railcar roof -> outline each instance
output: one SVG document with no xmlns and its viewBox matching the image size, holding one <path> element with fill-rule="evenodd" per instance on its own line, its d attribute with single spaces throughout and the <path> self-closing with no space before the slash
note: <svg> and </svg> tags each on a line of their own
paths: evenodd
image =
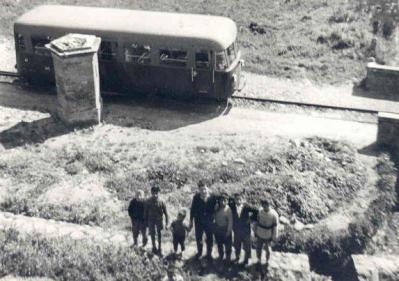
<svg viewBox="0 0 399 281">
<path fill-rule="evenodd" d="M 15 23 L 15 29 L 23 27 L 38 27 L 83 30 L 94 30 L 100 32 L 111 32 L 127 34 L 133 34 L 174 38 L 181 38 L 186 40 L 192 38 L 196 41 L 203 40 L 204 42 L 223 49 L 227 48 L 235 39 L 237 35 L 237 28 L 235 23 L 230 19 L 225 17 L 204 15 L 176 13 L 121 9 L 107 8 L 54 5 L 44 5 L 35 8 L 21 16 Z"/>
</svg>

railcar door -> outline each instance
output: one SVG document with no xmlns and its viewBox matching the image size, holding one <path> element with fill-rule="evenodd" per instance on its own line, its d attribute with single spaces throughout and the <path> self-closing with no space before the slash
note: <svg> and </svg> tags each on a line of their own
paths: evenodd
<svg viewBox="0 0 399 281">
<path fill-rule="evenodd" d="M 213 87 L 213 69 L 211 66 L 210 53 L 206 50 L 195 51 L 195 60 L 193 72 L 193 76 L 194 88 L 197 93 L 202 96 L 211 96 Z"/>
</svg>

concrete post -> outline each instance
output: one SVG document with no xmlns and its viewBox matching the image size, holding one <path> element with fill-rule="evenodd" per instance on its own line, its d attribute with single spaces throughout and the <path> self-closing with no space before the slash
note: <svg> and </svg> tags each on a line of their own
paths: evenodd
<svg viewBox="0 0 399 281">
<path fill-rule="evenodd" d="M 380 145 L 385 146 L 391 149 L 395 157 L 399 160 L 399 114 L 388 113 L 384 112 L 378 112 L 378 127 L 377 144 Z"/>
<path fill-rule="evenodd" d="M 382 65 L 377 64 L 373 62 L 367 63 L 367 68 L 366 87 L 367 89 L 377 93 L 381 96 L 385 97 L 391 100 L 399 101 L 399 67 Z"/>
<path fill-rule="evenodd" d="M 99 71 L 97 53 L 102 39 L 93 35 L 69 34 L 54 40 L 45 46 L 51 51 L 53 59 L 57 90 L 58 108 L 57 113 L 61 120 L 70 125 L 89 124 L 98 124 L 101 120 L 101 103 L 99 77 Z"/>
</svg>

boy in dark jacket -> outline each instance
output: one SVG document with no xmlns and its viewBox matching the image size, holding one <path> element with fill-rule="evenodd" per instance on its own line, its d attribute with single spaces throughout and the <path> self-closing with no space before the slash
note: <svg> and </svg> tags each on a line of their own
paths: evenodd
<svg viewBox="0 0 399 281">
<path fill-rule="evenodd" d="M 147 222 L 150 234 L 152 245 L 152 249 L 154 253 L 159 252 L 157 253 L 162 254 L 162 245 L 161 240 L 163 225 L 163 217 L 165 217 L 165 228 L 168 229 L 168 215 L 165 203 L 159 199 L 159 194 L 160 190 L 158 186 L 151 187 L 151 197 L 148 199 L 146 207 L 146 215 L 145 215 Z M 157 232 L 158 250 L 155 242 L 155 235 Z"/>
<path fill-rule="evenodd" d="M 230 202 L 230 206 L 232 210 L 233 216 L 233 225 L 234 239 L 233 244 L 235 251 L 235 261 L 239 262 L 241 252 L 241 248 L 243 248 L 245 254 L 244 258 L 243 265 L 247 265 L 251 256 L 251 222 L 256 216 L 256 209 L 248 206 L 242 197 L 241 193 L 234 193 L 234 201 Z"/>
<path fill-rule="evenodd" d="M 197 251 L 196 258 L 200 258 L 202 256 L 203 244 L 203 237 L 205 233 L 206 239 L 206 245 L 207 251 L 206 255 L 209 261 L 212 257 L 213 235 L 213 221 L 215 205 L 215 198 L 209 194 L 209 191 L 207 186 L 204 182 L 200 181 L 198 185 L 199 192 L 193 196 L 190 212 L 190 230 L 195 224 L 195 235 L 197 247 Z"/>
<path fill-rule="evenodd" d="M 189 228 L 184 222 L 184 220 L 186 216 L 186 212 L 185 210 L 181 210 L 178 214 L 176 220 L 172 222 L 171 226 L 173 241 L 174 253 L 177 254 L 179 244 L 180 246 L 181 253 L 182 255 L 185 249 L 185 243 L 186 235 L 189 230 Z"/>
<path fill-rule="evenodd" d="M 145 213 L 145 204 L 144 193 L 142 190 L 138 190 L 135 195 L 130 202 L 128 209 L 128 213 L 131 220 L 133 237 L 134 245 L 136 246 L 138 242 L 138 237 L 141 232 L 142 238 L 143 248 L 147 242 L 146 224 Z"/>
</svg>

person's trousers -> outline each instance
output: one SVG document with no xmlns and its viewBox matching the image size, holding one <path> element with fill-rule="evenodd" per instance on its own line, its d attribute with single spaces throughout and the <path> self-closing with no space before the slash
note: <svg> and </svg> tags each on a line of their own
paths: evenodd
<svg viewBox="0 0 399 281">
<path fill-rule="evenodd" d="M 139 235 L 140 235 L 141 233 L 142 237 L 143 246 L 145 246 L 147 242 L 147 238 L 146 225 L 144 221 L 136 220 L 131 220 L 132 225 L 132 229 L 134 244 L 137 244 Z"/>
<path fill-rule="evenodd" d="M 240 257 L 242 247 L 243 249 L 245 254 L 244 259 L 247 260 L 252 257 L 251 256 L 251 235 L 247 233 L 243 233 L 239 231 L 235 231 L 234 234 L 234 241 L 233 243 L 235 251 L 235 255 L 238 260 Z"/>
<path fill-rule="evenodd" d="M 175 252 L 177 252 L 178 248 L 179 244 L 182 252 L 185 250 L 185 236 L 183 236 L 173 235 L 173 247 Z"/>
<path fill-rule="evenodd" d="M 231 256 L 232 246 L 232 238 L 231 233 L 228 234 L 225 227 L 215 227 L 215 237 L 217 245 L 218 250 L 219 258 L 223 259 L 225 255 L 226 259 L 226 260 L 230 260 Z"/>
<path fill-rule="evenodd" d="M 157 246 L 161 247 L 162 232 L 163 226 L 162 222 L 158 222 L 150 221 L 148 224 L 149 231 L 153 247 L 155 247 L 155 238 L 157 238 L 159 245 Z"/>
<path fill-rule="evenodd" d="M 197 253 L 202 256 L 203 244 L 203 237 L 205 233 L 206 239 L 207 257 L 210 258 L 212 254 L 213 238 L 213 234 L 212 227 L 211 223 L 207 223 L 195 222 L 195 235 L 197 247 Z"/>
</svg>

